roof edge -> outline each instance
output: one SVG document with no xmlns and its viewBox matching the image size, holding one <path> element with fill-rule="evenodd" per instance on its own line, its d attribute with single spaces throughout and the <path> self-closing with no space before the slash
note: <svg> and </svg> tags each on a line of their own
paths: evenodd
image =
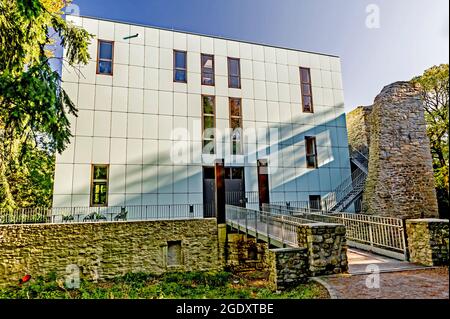
<svg viewBox="0 0 450 319">
<path fill-rule="evenodd" d="M 199 33 L 174 29 L 167 28 L 158 26 L 144 24 L 132 22 L 122 21 L 112 19 L 97 17 L 86 15 L 76 15 L 66 14 L 66 16 L 71 16 L 92 19 L 109 22 L 117 23 L 121 23 L 130 25 L 143 27 L 152 28 L 160 30 L 176 32 L 182 33 L 199 36 L 203 36 L 212 38 L 225 40 L 229 41 L 233 41 L 255 45 L 259 45 L 269 47 L 280 49 L 290 50 L 300 52 L 325 56 L 336 58 L 340 58 L 340 56 L 331 54 L 317 52 L 298 49 L 273 45 L 263 43 L 251 42 L 253 41 L 240 40 L 218 36 Z"/>
</svg>

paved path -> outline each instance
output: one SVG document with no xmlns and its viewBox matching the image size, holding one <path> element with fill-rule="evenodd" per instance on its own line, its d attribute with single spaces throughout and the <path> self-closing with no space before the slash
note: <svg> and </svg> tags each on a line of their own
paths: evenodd
<svg viewBox="0 0 450 319">
<path fill-rule="evenodd" d="M 448 268 L 429 268 L 413 264 L 363 252 L 351 249 L 348 253 L 349 263 L 349 275 L 344 275 L 321 277 L 320 279 L 325 282 L 331 294 L 334 298 L 345 299 L 449 299 L 449 273 Z M 369 265 L 376 265 L 380 271 L 379 276 L 379 286 L 378 286 L 372 269 L 366 267 Z"/>
<path fill-rule="evenodd" d="M 404 270 L 421 269 L 425 269 L 426 267 L 390 258 L 366 252 L 358 249 L 350 248 L 347 253 L 349 264 L 349 273 L 354 275 L 359 274 L 373 273 L 373 265 L 377 266 L 380 272 L 388 272 Z"/>
</svg>

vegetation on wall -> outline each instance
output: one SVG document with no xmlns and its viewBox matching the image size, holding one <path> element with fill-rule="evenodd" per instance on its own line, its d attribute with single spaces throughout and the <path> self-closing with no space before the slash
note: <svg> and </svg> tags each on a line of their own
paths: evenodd
<svg viewBox="0 0 450 319">
<path fill-rule="evenodd" d="M 442 217 L 449 218 L 448 212 L 449 210 L 449 64 L 443 64 L 438 66 L 434 66 L 427 70 L 420 76 L 414 78 L 412 82 L 421 90 L 425 108 L 425 117 L 427 124 L 427 134 L 430 140 L 436 186 L 440 216 Z"/>
<path fill-rule="evenodd" d="M 64 0 L 0 0 L 0 159 L 0 208 L 11 210 L 17 207 L 50 206 L 55 152 L 63 152 L 71 137 L 68 113 L 76 115 L 77 111 L 74 105 L 62 87 L 59 73 L 51 68 L 51 60 L 58 59 L 53 52 L 60 44 L 64 49 L 67 63 L 72 66 L 78 64 L 85 64 L 89 61 L 88 47 L 91 37 L 86 31 L 65 21 L 61 10 L 69 3 Z"/>
</svg>

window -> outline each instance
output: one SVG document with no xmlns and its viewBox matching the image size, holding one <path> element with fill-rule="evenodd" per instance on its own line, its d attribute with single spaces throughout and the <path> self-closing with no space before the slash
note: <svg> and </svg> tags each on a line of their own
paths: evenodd
<svg viewBox="0 0 450 319">
<path fill-rule="evenodd" d="M 311 78 L 310 69 L 308 68 L 300 68 L 301 87 L 303 108 L 303 112 L 308 113 L 314 113 L 313 104 Z"/>
<path fill-rule="evenodd" d="M 240 167 L 225 167 L 225 179 L 242 180 L 244 179 L 244 168 Z"/>
<path fill-rule="evenodd" d="M 202 96 L 202 102 L 203 124 L 203 154 L 215 154 L 215 98 L 212 96 Z"/>
<path fill-rule="evenodd" d="M 100 40 L 98 41 L 97 66 L 97 74 L 109 75 L 113 75 L 113 68 L 114 46 L 114 42 L 110 41 Z"/>
<path fill-rule="evenodd" d="M 229 98 L 230 114 L 230 128 L 232 129 L 232 133 L 231 140 L 232 146 L 231 150 L 233 155 L 242 154 L 242 117 L 241 98 Z"/>
<path fill-rule="evenodd" d="M 310 209 L 313 210 L 319 211 L 322 209 L 321 206 L 321 196 L 319 195 L 310 195 L 309 197 L 309 201 Z"/>
<path fill-rule="evenodd" d="M 180 51 L 174 50 L 174 82 L 178 82 L 187 83 L 187 53 L 184 51 Z"/>
<path fill-rule="evenodd" d="M 236 88 L 240 89 L 241 88 L 240 69 L 240 60 L 235 58 L 228 58 L 228 62 L 229 88 Z"/>
<path fill-rule="evenodd" d="M 92 174 L 91 197 L 91 206 L 101 206 L 99 207 L 107 206 L 108 188 L 108 175 L 109 165 L 92 165 Z"/>
<path fill-rule="evenodd" d="M 201 57 L 201 65 L 202 81 L 202 85 L 207 85 L 214 86 L 215 83 L 214 78 L 214 57 L 215 56 L 211 55 L 202 54 Z"/>
<path fill-rule="evenodd" d="M 316 138 L 314 137 L 305 137 L 306 151 L 306 156 L 307 168 L 317 168 L 318 166 L 317 155 Z"/>
</svg>

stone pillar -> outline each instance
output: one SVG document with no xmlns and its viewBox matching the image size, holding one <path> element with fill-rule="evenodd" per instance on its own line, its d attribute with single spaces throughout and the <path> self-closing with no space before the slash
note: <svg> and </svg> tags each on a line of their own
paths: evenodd
<svg viewBox="0 0 450 319">
<path fill-rule="evenodd" d="M 298 285 L 307 281 L 309 273 L 308 268 L 308 250 L 305 248 L 284 248 L 280 249 L 271 249 L 269 252 L 269 256 L 268 260 L 270 261 L 269 269 L 270 271 L 269 280 L 271 288 L 275 290 L 284 290 Z"/>
<path fill-rule="evenodd" d="M 384 88 L 375 100 L 370 117 L 370 147 L 369 172 L 363 197 L 363 210 L 370 214 L 382 215 L 403 218 L 438 217 L 438 210 L 429 140 L 426 133 L 426 124 L 424 116 L 424 109 L 420 94 L 409 82 L 397 82 Z"/>
<path fill-rule="evenodd" d="M 448 266 L 449 258 L 449 220 L 435 219 L 415 219 L 406 221 L 406 227 L 408 239 L 408 245 L 410 256 L 410 261 L 416 263 L 428 266 Z"/>
<path fill-rule="evenodd" d="M 346 234 L 346 229 L 344 225 L 327 223 L 311 223 L 298 226 L 298 238 L 299 248 L 308 248 L 309 264 L 309 271 L 312 276 L 317 276 L 344 273 L 348 272 L 347 246 L 345 234 Z"/>
</svg>

